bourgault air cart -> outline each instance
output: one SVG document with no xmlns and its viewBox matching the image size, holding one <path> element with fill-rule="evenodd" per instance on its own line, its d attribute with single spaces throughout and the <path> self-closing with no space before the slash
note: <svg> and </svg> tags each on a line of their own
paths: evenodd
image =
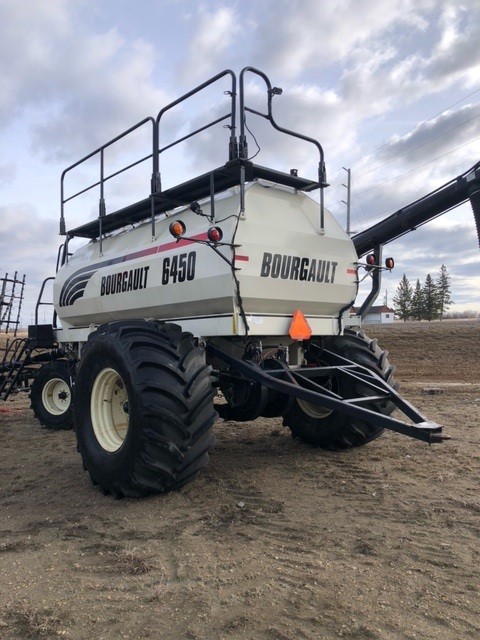
<svg viewBox="0 0 480 640">
<path fill-rule="evenodd" d="M 262 416 L 281 416 L 292 435 L 312 445 L 336 450 L 363 445 L 389 429 L 430 443 L 443 440 L 442 427 L 431 422 L 398 395 L 388 355 L 359 328 L 380 289 L 383 245 L 470 198 L 478 227 L 480 220 L 480 164 L 437 190 L 351 239 L 325 208 L 323 193 L 327 184 L 322 146 L 317 141 L 279 126 L 272 115 L 272 99 L 281 92 L 261 71 L 247 66 L 239 76 L 237 105 L 237 78 L 231 70 L 225 70 L 162 109 L 156 118 L 147 118 L 65 170 L 62 175 L 60 233 L 66 238 L 59 251 L 53 287 L 55 313 L 52 325 L 31 325 L 28 338 L 13 342 L 0 367 L 0 395 L 4 400 L 13 392 L 29 388 L 33 411 L 42 424 L 53 429 L 75 426 L 79 451 L 93 482 L 108 494 L 136 497 L 172 489 L 190 481 L 205 464 L 214 441 L 212 427 L 217 416 L 243 422 Z M 175 145 L 219 123 L 226 123 L 228 158 L 223 166 L 166 190 L 162 189 L 160 159 L 169 145 L 161 149 L 162 119 L 166 112 L 213 84 L 227 82 L 228 113 L 177 139 Z M 264 117 L 277 131 L 310 143 L 318 153 L 318 176 L 312 180 L 256 165 L 248 158 L 246 114 Z M 105 182 L 139 163 L 151 164 L 151 189 L 146 198 L 107 215 L 104 194 Z M 151 129 L 152 146 L 145 157 L 113 174 L 105 175 L 104 151 L 142 126 Z M 64 214 L 65 204 L 91 188 L 99 191 L 99 218 L 67 230 Z M 94 159 L 98 162 L 99 176 L 95 183 L 73 195 L 64 194 L 65 177 Z M 245 105 L 245 75 L 257 76 L 266 83 L 266 113 Z M 360 277 L 366 270 L 372 278 L 372 291 L 356 315 L 351 313 Z M 68 243 L 74 238 L 85 238 L 86 244 L 72 254 Z M 405 415 L 403 419 L 390 417 L 396 407 Z M 319 203 L 307 195 L 319 189 Z M 219 392 L 225 402 L 213 402 Z"/>
</svg>

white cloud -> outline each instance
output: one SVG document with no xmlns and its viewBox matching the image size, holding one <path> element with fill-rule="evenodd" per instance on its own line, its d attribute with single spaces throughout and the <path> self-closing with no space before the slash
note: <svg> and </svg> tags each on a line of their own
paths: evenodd
<svg viewBox="0 0 480 640">
<path fill-rule="evenodd" d="M 65 160 L 79 157 L 148 115 L 155 115 L 159 108 L 169 101 L 165 92 L 157 88 L 154 80 L 156 53 L 153 46 L 142 41 L 126 41 L 115 28 L 99 33 L 90 33 L 75 17 L 70 4 L 61 0 L 45 3 L 24 0 L 18 3 L 2 2 L 3 13 L 0 28 L 0 58 L 3 62 L 0 77 L 0 122 L 4 126 L 16 118 L 34 110 L 38 114 L 32 125 L 33 149 L 50 158 Z M 11 56 L 11 50 L 19 51 L 23 55 Z M 29 11 L 29 20 L 25 19 L 26 4 Z"/>
<path fill-rule="evenodd" d="M 423 61 L 420 78 L 430 91 L 437 91 L 450 84 L 464 80 L 469 82 L 475 77 L 477 81 L 480 73 L 480 51 L 478 45 L 479 34 L 478 29 L 478 3 L 472 2 L 469 7 L 463 4 L 458 6 L 447 3 L 438 21 L 439 31 L 439 37 L 436 44 L 432 49 L 431 56 Z"/>
<path fill-rule="evenodd" d="M 17 271 L 21 274 L 25 273 L 29 284 L 37 293 L 43 279 L 55 274 L 55 258 L 57 254 L 57 248 L 61 242 L 58 235 L 58 220 L 45 220 L 39 217 L 38 212 L 32 205 L 26 204 L 0 206 L 0 219 L 2 223 L 2 232 L 0 236 L 0 274 Z"/>
<path fill-rule="evenodd" d="M 233 9 L 226 7 L 222 7 L 210 11 L 201 7 L 196 17 L 191 16 L 191 22 L 195 21 L 194 33 L 188 50 L 188 54 L 183 64 L 182 76 L 186 81 L 204 80 L 225 68 L 224 58 L 227 50 L 234 45 L 236 38 L 241 32 L 239 17 Z"/>
<path fill-rule="evenodd" d="M 40 101 L 50 97 L 55 83 L 55 76 L 50 76 L 49 71 L 54 63 L 55 58 L 59 58 L 59 65 L 63 61 L 56 48 L 59 42 L 67 40 L 71 34 L 66 2 L 62 0 L 53 0 L 47 3 L 38 3 L 33 0 L 24 0 L 14 3 L 7 0 L 0 0 L 2 20 L 0 26 L 0 122 L 3 126 L 29 104 L 32 100 Z"/>
<path fill-rule="evenodd" d="M 399 139 L 395 139 L 377 154 L 379 159 L 389 161 L 402 158 L 402 162 L 411 166 L 440 155 L 449 152 L 465 143 L 480 137 L 480 103 L 464 105 L 456 110 L 448 110 L 436 117 L 424 123 L 419 123 L 415 129 Z"/>
<path fill-rule="evenodd" d="M 16 174 L 16 167 L 13 163 L 9 162 L 0 165 L 0 186 L 8 184 L 12 181 Z"/>
<path fill-rule="evenodd" d="M 264 60 L 266 66 L 276 72 L 291 76 L 295 76 L 309 69 L 315 69 L 353 59 L 367 49 L 372 39 L 388 35 L 391 30 L 406 24 L 416 31 L 426 29 L 427 23 L 423 13 L 432 6 L 432 0 L 385 0 L 380 3 L 376 0 L 364 0 L 324 3 L 313 0 L 298 2 L 277 1 L 264 5 L 265 11 L 274 21 L 265 22 L 261 36 L 257 40 L 256 55 Z"/>
</svg>

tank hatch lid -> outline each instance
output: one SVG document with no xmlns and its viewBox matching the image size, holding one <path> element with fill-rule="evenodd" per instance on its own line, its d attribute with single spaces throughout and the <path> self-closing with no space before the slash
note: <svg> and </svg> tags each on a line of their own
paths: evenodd
<svg viewBox="0 0 480 640">
<path fill-rule="evenodd" d="M 245 170 L 245 182 L 261 179 L 292 187 L 301 191 L 312 191 L 319 188 L 319 183 L 300 177 L 294 173 L 286 173 L 257 165 L 243 159 L 235 159 L 221 167 L 163 191 L 155 193 L 144 199 L 102 217 L 102 233 L 107 234 L 126 226 L 140 222 L 149 218 L 152 212 L 152 205 L 151 201 L 153 197 L 155 214 L 159 214 L 209 196 L 211 191 L 211 183 L 213 177 L 214 193 L 219 193 L 240 184 L 242 180 L 241 171 Z M 99 218 L 68 231 L 69 238 L 80 237 L 94 239 L 99 237 Z"/>
</svg>

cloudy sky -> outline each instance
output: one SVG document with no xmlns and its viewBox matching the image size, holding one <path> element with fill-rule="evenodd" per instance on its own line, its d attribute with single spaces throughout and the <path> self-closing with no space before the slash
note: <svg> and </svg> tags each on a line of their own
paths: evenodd
<svg viewBox="0 0 480 640">
<path fill-rule="evenodd" d="M 480 159 L 480 0 L 240 0 L 203 0 L 0 0 L 0 274 L 18 272 L 28 277 L 22 322 L 29 323 L 41 280 L 54 273 L 58 245 L 59 181 L 62 170 L 90 151 L 212 75 L 228 67 L 238 73 L 245 65 L 261 68 L 284 93 L 274 99 L 278 122 L 319 139 L 324 147 L 329 182 L 325 203 L 341 223 L 345 225 L 345 166 L 352 170 L 352 227 L 359 231 L 460 174 Z M 387 289 L 390 303 L 404 271 L 412 283 L 446 265 L 452 279 L 453 310 L 480 309 L 480 256 L 471 209 L 468 203 L 388 246 L 385 251 L 396 258 L 397 269 L 384 280 L 382 298 Z M 215 137 L 204 136 L 165 159 L 161 172 L 165 187 L 225 161 L 227 135 L 220 127 Z M 252 115 L 249 125 L 262 149 L 256 161 L 282 169 L 298 167 L 302 175 L 315 176 L 316 154 L 282 136 L 271 136 Z M 225 85 L 175 113 L 166 121 L 162 145 L 214 113 L 225 113 Z M 149 171 L 134 171 L 107 193 L 107 211 L 148 195 Z M 66 210 L 69 228 L 96 215 L 93 201 Z M 265 88 L 251 77 L 248 90 L 254 104 Z M 148 134 L 141 129 L 130 150 L 139 156 Z M 126 157 L 121 149 L 109 158 L 112 169 Z M 93 176 L 86 167 L 81 178 Z M 257 149 L 250 137 L 249 149 Z"/>
</svg>

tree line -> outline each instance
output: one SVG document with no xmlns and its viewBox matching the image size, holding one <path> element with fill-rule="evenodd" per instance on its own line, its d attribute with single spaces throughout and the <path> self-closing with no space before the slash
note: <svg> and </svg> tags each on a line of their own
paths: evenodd
<svg viewBox="0 0 480 640">
<path fill-rule="evenodd" d="M 451 299 L 450 282 L 450 277 L 446 268 L 443 263 L 435 279 L 428 273 L 422 286 L 418 278 L 415 287 L 411 286 L 405 273 L 396 290 L 396 294 L 393 299 L 395 313 L 402 321 L 413 320 L 429 320 L 442 319 L 449 306 L 454 303 Z"/>
</svg>

